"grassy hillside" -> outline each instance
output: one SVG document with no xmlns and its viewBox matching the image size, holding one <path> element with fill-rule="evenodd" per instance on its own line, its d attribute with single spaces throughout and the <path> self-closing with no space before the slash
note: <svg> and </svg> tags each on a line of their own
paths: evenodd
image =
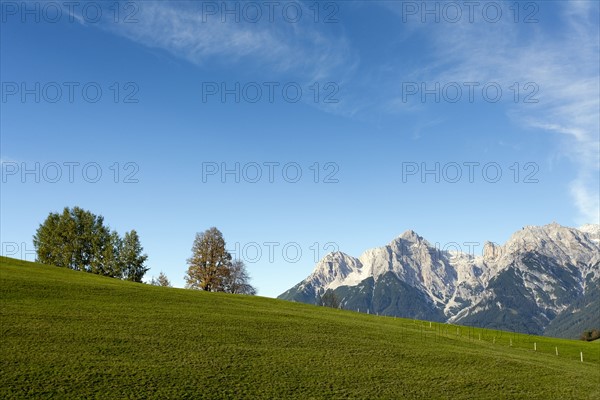
<svg viewBox="0 0 600 400">
<path fill-rule="evenodd" d="M 600 341 L 590 343 L 514 334 L 433 323 L 380 317 L 264 298 L 208 293 L 148 286 L 0 257 L 0 371 L 0 398 L 236 398 L 451 398 L 600 399 Z M 584 363 L 580 362 L 580 351 L 584 352 Z"/>
</svg>

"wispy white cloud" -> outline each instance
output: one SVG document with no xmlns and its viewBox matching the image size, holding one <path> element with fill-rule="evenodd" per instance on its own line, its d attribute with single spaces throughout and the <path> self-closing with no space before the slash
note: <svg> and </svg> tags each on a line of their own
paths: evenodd
<svg viewBox="0 0 600 400">
<path fill-rule="evenodd" d="M 248 18 L 242 11 L 245 3 L 241 1 L 220 1 L 216 2 L 148 0 L 134 3 L 138 6 L 135 15 L 136 23 L 111 23 L 107 20 L 93 26 L 106 30 L 152 49 L 157 49 L 203 68 L 215 70 L 220 68 L 229 69 L 236 68 L 257 80 L 295 82 L 308 90 L 315 82 L 322 86 L 332 82 L 340 89 L 354 76 L 359 64 L 359 58 L 346 37 L 341 24 L 324 24 L 322 18 L 315 24 L 313 11 L 309 9 L 312 3 L 292 2 L 301 9 L 303 17 L 297 22 L 290 22 L 282 13 L 283 3 L 271 14 L 269 3 L 255 2 L 263 13 L 258 22 L 251 22 L 254 14 L 250 13 Z M 332 103 L 310 101 L 308 94 L 301 99 L 327 112 L 342 115 L 354 115 L 352 101 Z M 225 14 L 226 21 L 222 22 L 221 10 L 231 10 L 239 6 L 239 23 L 233 14 Z M 203 2 L 217 7 L 217 13 L 203 9 Z M 81 20 L 82 25 L 92 25 Z"/>
<path fill-rule="evenodd" d="M 508 107 L 508 115 L 523 127 L 551 133 L 561 137 L 559 150 L 575 164 L 578 171 L 569 188 L 579 215 L 577 222 L 598 222 L 600 218 L 599 190 L 600 158 L 600 136 L 599 37 L 598 3 L 587 1 L 552 3 L 551 7 L 560 7 L 555 14 L 561 29 L 543 30 L 551 24 L 515 24 L 510 17 L 493 24 L 483 21 L 456 23 L 422 24 L 420 28 L 427 30 L 436 50 L 436 55 L 428 66 L 414 71 L 412 77 L 416 80 L 435 82 L 498 82 L 505 90 L 503 101 Z M 505 93 L 515 81 L 522 87 L 526 82 L 534 82 L 540 91 L 535 96 L 540 102 L 531 104 L 513 101 L 513 92 Z"/>
<path fill-rule="evenodd" d="M 360 65 L 357 51 L 344 35 L 343 24 L 325 25 L 312 23 L 311 18 L 303 18 L 300 23 L 274 23 L 222 22 L 214 16 L 203 22 L 200 2 L 143 1 L 136 17 L 139 22 L 134 24 L 107 24 L 104 28 L 146 46 L 163 50 L 177 57 L 200 66 L 241 66 L 272 74 L 275 79 L 295 79 L 303 82 L 336 81 L 344 91 L 343 102 L 326 106 L 328 111 L 362 118 L 375 118 L 382 113 L 410 113 L 423 108 L 423 104 L 407 103 L 396 96 L 401 83 L 394 77 L 402 75 L 402 81 L 472 82 L 499 82 L 505 91 L 503 101 L 508 110 L 508 116 L 526 128 L 547 132 L 563 139 L 567 145 L 559 146 L 564 156 L 570 158 L 578 170 L 569 187 L 580 216 L 579 222 L 596 221 L 600 218 L 599 189 L 599 84 L 598 3 L 589 1 L 538 3 L 541 7 L 558 7 L 558 12 L 543 14 L 557 19 L 560 30 L 545 29 L 551 24 L 547 21 L 536 24 L 515 24 L 508 11 L 509 2 L 503 2 L 506 17 L 494 24 L 478 19 L 474 24 L 463 19 L 460 23 L 418 24 L 397 22 L 405 27 L 403 41 L 410 41 L 411 36 L 427 37 L 433 50 L 426 65 L 413 65 L 407 57 L 395 59 L 380 65 Z M 513 95 L 506 90 L 514 83 L 534 82 L 539 87 L 538 104 L 509 103 Z M 399 13 L 398 2 L 382 2 L 378 3 Z M 419 137 L 419 130 L 425 126 L 415 128 L 414 137 Z M 307 4 L 299 2 L 308 15 Z M 364 7 L 372 7 L 372 2 L 365 3 Z"/>
<path fill-rule="evenodd" d="M 227 15 L 227 20 L 222 22 L 220 12 L 213 16 L 201 7 L 203 2 L 187 1 L 144 1 L 139 3 L 139 10 L 135 16 L 137 23 L 106 24 L 102 27 L 148 47 L 164 50 L 175 56 L 200 66 L 212 67 L 238 65 L 275 74 L 283 74 L 307 81 L 320 81 L 344 76 L 351 71 L 357 60 L 343 35 L 333 35 L 325 31 L 322 24 L 314 24 L 309 16 L 309 11 L 303 3 L 297 3 L 299 7 L 303 7 L 303 17 L 296 24 L 284 20 L 280 10 L 274 23 L 269 21 L 268 8 L 261 8 L 264 14 L 258 22 L 252 22 L 241 13 L 240 21 L 236 23 L 234 15 Z M 243 6 L 243 2 L 213 2 L 214 6 L 232 8 Z"/>
</svg>

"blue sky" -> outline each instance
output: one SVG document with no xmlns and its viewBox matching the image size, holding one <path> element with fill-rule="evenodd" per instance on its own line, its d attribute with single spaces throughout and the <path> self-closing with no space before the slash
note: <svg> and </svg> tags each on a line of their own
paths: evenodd
<svg viewBox="0 0 600 400">
<path fill-rule="evenodd" d="M 556 222 L 569 226 L 599 222 L 599 7 L 597 1 L 481 2 L 473 9 L 465 2 L 413 2 L 402 1 L 302 2 L 229 2 L 225 9 L 222 2 L 155 1 L 133 2 L 81 2 L 71 10 L 61 2 L 3 2 L 1 32 L 1 143 L 2 177 L 0 230 L 3 254 L 33 260 L 31 237 L 48 213 L 76 205 L 101 215 L 119 233 L 136 228 L 149 259 L 149 278 L 163 270 L 176 286 L 181 286 L 195 233 L 218 226 L 234 254 L 244 259 L 261 296 L 276 296 L 310 274 L 316 260 L 335 249 L 357 256 L 368 248 L 386 244 L 409 228 L 441 247 L 464 243 L 491 241 L 501 243 L 522 226 Z"/>
</svg>

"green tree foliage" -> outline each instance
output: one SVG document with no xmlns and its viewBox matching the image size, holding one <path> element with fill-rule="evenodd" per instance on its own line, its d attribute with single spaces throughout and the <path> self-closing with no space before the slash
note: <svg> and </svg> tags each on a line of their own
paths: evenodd
<svg viewBox="0 0 600 400">
<path fill-rule="evenodd" d="M 151 285 L 157 286 L 168 287 L 172 287 L 171 283 L 165 274 L 161 271 L 157 279 L 153 277 L 151 281 L 150 282 Z"/>
<path fill-rule="evenodd" d="M 60 213 L 50 213 L 44 222 L 40 225 L 33 238 L 34 246 L 36 250 L 38 262 L 111 277 L 126 279 L 139 282 L 147 270 L 144 266 L 147 256 L 142 254 L 142 250 L 137 233 L 133 231 L 126 234 L 124 239 L 104 225 L 104 218 L 77 207 L 71 209 L 67 207 Z"/>
<path fill-rule="evenodd" d="M 188 260 L 188 270 L 185 277 L 186 283 L 186 287 L 208 291 L 255 295 L 256 291 L 249 283 L 249 276 L 243 262 L 239 260 L 232 261 L 232 257 L 226 249 L 226 244 L 222 234 L 217 228 L 213 227 L 204 232 L 196 234 L 192 249 L 192 256 Z"/>
<path fill-rule="evenodd" d="M 138 233 L 134 230 L 131 231 L 126 233 L 122 242 L 122 247 L 120 251 L 119 258 L 122 264 L 123 274 L 124 279 L 135 282 L 142 282 L 143 275 L 149 270 L 144 265 L 148 255 L 142 255 L 143 248 L 140 243 Z"/>
<path fill-rule="evenodd" d="M 229 267 L 231 263 L 231 256 L 225 247 L 225 241 L 220 231 L 217 228 L 213 227 L 204 232 L 196 234 L 192 249 L 192 255 L 188 260 L 188 270 L 185 278 L 187 287 L 197 289 L 208 291 L 223 291 L 224 278 L 228 273 Z"/>
</svg>

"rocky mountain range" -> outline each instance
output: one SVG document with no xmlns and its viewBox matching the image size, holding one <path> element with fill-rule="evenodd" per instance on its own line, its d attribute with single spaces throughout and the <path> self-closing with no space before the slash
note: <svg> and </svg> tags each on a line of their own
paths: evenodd
<svg viewBox="0 0 600 400">
<path fill-rule="evenodd" d="M 466 253 L 433 245 L 410 229 L 385 246 L 368 250 L 356 258 L 341 252 L 330 253 L 317 263 L 313 271 L 307 278 L 279 296 L 280 299 L 316 304 L 327 291 L 331 291 L 341 308 L 374 314 L 420 319 L 536 334 L 575 338 L 585 329 L 600 328 L 600 225 L 586 225 L 576 229 L 554 223 L 544 226 L 527 226 L 514 233 L 504 245 L 486 242 L 480 255 Z"/>
</svg>

